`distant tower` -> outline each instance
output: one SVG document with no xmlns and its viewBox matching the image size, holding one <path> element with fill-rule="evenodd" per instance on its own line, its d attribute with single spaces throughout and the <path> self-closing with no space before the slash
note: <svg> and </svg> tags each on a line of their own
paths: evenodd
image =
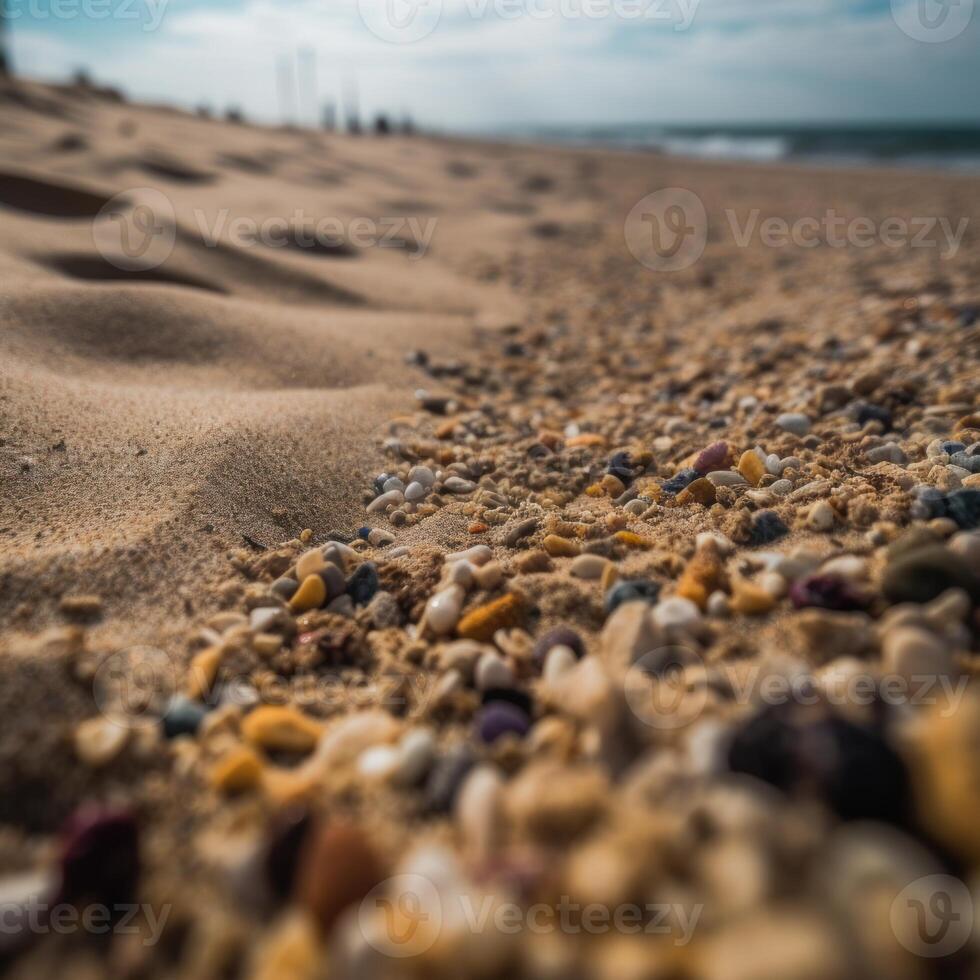
<svg viewBox="0 0 980 980">
<path fill-rule="evenodd" d="M 359 91 L 356 76 L 352 74 L 347 80 L 345 101 L 346 105 L 346 127 L 348 132 L 358 136 L 362 131 L 359 103 Z"/>
<path fill-rule="evenodd" d="M 281 122 L 288 125 L 294 123 L 296 118 L 296 85 L 293 59 L 291 55 L 281 55 L 277 60 L 276 75 L 277 92 Z"/>
<path fill-rule="evenodd" d="M 317 107 L 319 100 L 318 94 L 317 63 L 317 57 L 314 49 L 305 47 L 299 49 L 296 56 L 299 97 L 300 121 L 305 125 L 315 126 L 317 121 Z"/>
<path fill-rule="evenodd" d="M 335 131 L 337 124 L 337 108 L 334 99 L 329 99 L 324 102 L 322 113 L 322 128 L 327 131 Z"/>
</svg>

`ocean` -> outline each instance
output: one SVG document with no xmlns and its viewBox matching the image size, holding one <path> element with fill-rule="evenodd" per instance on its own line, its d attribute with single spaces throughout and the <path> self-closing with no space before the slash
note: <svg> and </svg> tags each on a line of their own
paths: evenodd
<svg viewBox="0 0 980 980">
<path fill-rule="evenodd" d="M 627 124 L 623 125 L 539 126 L 512 130 L 504 135 L 556 142 L 647 150 L 672 155 L 721 160 L 776 161 L 802 161 L 810 163 L 908 167 L 980 172 L 980 125 L 824 125 L 786 126 L 777 124 L 742 126 L 720 125 L 702 126 Z"/>
</svg>

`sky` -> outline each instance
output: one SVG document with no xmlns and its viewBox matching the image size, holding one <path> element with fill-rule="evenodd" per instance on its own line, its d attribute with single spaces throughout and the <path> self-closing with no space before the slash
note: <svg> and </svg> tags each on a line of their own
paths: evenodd
<svg viewBox="0 0 980 980">
<path fill-rule="evenodd" d="M 24 75 L 61 80 L 83 65 L 96 80 L 121 87 L 130 97 L 224 110 L 234 104 L 256 120 L 314 122 L 318 103 L 357 89 L 363 114 L 410 112 L 420 124 L 465 132 L 541 124 L 836 122 L 841 121 L 980 121 L 980 0 L 6 0 L 13 68 Z M 292 97 L 298 65 L 306 100 Z"/>
</svg>

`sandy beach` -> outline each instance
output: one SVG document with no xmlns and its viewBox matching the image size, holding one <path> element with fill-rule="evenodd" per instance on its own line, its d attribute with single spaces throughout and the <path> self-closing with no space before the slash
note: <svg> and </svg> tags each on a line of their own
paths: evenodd
<svg viewBox="0 0 980 980">
<path fill-rule="evenodd" d="M 893 910 L 908 882 L 955 873 L 979 901 L 980 835 L 965 816 L 980 806 L 980 702 L 965 684 L 977 671 L 980 589 L 980 177 L 912 171 L 697 162 L 657 155 L 404 135 L 374 137 L 265 128 L 117 101 L 93 89 L 5 83 L 0 105 L 0 905 L 39 895 L 140 902 L 139 932 L 106 943 L 72 932 L 1 944 L 14 977 L 369 977 L 803 978 L 971 976 L 980 946 L 973 936 L 937 961 L 916 955 Z M 448 911 L 460 895 L 526 911 L 532 904 L 638 908 L 645 926 L 662 911 L 666 930 L 507 930 L 458 922 Z M 676 214 L 637 206 L 666 188 L 682 188 L 704 206 L 703 256 L 672 273 L 641 230 Z M 425 881 L 441 911 L 437 934 L 398 929 L 401 875 Z M 147 212 L 161 260 L 126 255 L 123 223 Z M 758 687 L 760 672 L 796 693 L 776 703 Z M 930 676 L 940 699 L 915 705 L 910 689 Z M 871 680 L 871 698 L 834 694 L 859 677 Z M 907 685 L 895 705 L 876 686 L 887 676 Z"/>
</svg>

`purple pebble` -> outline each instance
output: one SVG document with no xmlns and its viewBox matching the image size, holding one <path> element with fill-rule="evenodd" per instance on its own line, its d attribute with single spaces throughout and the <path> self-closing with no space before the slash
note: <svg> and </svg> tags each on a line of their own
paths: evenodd
<svg viewBox="0 0 980 980">
<path fill-rule="evenodd" d="M 59 900 L 69 902 L 86 897 L 111 907 L 131 902 L 135 899 L 139 875 L 139 835 L 135 817 L 129 810 L 91 805 L 80 809 L 67 821 L 63 830 L 60 856 L 61 882 Z"/>
<path fill-rule="evenodd" d="M 522 710 L 509 702 L 501 701 L 493 701 L 482 708 L 478 713 L 476 719 L 476 731 L 482 741 L 490 744 L 507 734 L 514 734 L 522 738 L 527 735 L 531 725 L 528 715 Z"/>
<path fill-rule="evenodd" d="M 791 601 L 796 608 L 816 607 L 836 611 L 853 611 L 865 609 L 869 603 L 868 597 L 858 590 L 849 582 L 836 576 L 816 574 L 799 580 L 793 583 L 789 593 Z"/>
<path fill-rule="evenodd" d="M 729 459 L 729 447 L 726 441 L 719 441 L 707 447 L 698 455 L 693 468 L 702 476 L 714 471 L 725 468 L 725 465 Z"/>
<path fill-rule="evenodd" d="M 561 645 L 568 647 L 573 651 L 579 660 L 585 655 L 585 649 L 583 641 L 579 634 L 570 628 L 562 626 L 551 630 L 544 634 L 537 640 L 533 652 L 533 658 L 535 663 L 539 668 L 543 667 L 547 654 L 553 647 Z"/>
</svg>

